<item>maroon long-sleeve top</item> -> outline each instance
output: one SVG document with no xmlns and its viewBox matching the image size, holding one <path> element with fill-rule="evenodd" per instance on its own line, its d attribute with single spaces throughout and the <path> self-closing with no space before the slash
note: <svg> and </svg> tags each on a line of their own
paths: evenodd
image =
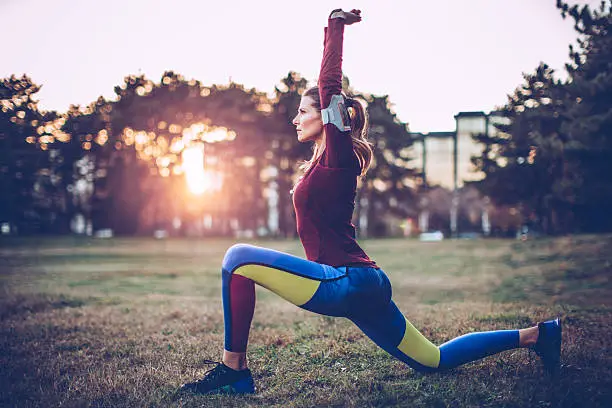
<svg viewBox="0 0 612 408">
<path fill-rule="evenodd" d="M 360 173 L 360 165 L 353 148 L 350 132 L 344 132 L 329 122 L 325 127 L 325 149 L 319 161 L 304 176 L 295 188 L 293 200 L 296 213 L 298 234 L 303 245 L 308 259 L 316 262 L 333 266 L 363 265 L 377 267 L 357 243 L 355 237 L 355 228 L 351 221 L 355 203 L 357 179 Z M 319 88 L 321 105 L 324 109 L 329 106 L 332 96 L 340 94 L 342 90 L 342 54 L 344 23 L 342 18 L 329 19 L 325 33 L 324 50 L 319 79 Z"/>
</svg>

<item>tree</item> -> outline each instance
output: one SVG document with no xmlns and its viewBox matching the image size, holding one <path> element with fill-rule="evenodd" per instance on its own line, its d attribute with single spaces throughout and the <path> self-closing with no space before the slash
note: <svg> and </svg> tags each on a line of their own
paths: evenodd
<svg viewBox="0 0 612 408">
<path fill-rule="evenodd" d="M 560 133 L 561 120 L 565 104 L 565 90 L 563 84 L 554 78 L 554 71 L 542 62 L 533 74 L 524 74 L 525 83 L 515 90 L 514 94 L 508 97 L 508 103 L 500 112 L 502 120 L 496 120 L 497 131 L 490 135 L 475 135 L 475 140 L 485 145 L 483 156 L 472 158 L 476 168 L 485 174 L 485 179 L 474 183 L 482 193 L 488 196 L 498 205 L 520 206 L 524 213 L 524 217 L 529 219 L 540 229 L 550 233 L 566 231 L 567 226 L 561 226 L 559 213 L 567 213 L 567 197 L 563 188 L 566 169 L 564 154 L 567 141 L 564 135 Z"/>
<path fill-rule="evenodd" d="M 297 143 L 295 128 L 292 121 L 296 114 L 301 100 L 301 95 L 307 90 L 307 80 L 298 73 L 291 71 L 282 79 L 280 84 L 275 87 L 274 116 L 278 128 L 274 133 L 275 137 L 272 141 L 271 160 L 270 164 L 277 171 L 276 181 L 278 185 L 278 203 L 279 231 L 282 236 L 295 236 L 296 230 L 293 205 L 291 198 L 291 191 L 295 183 L 294 176 L 301 161 L 308 159 L 312 152 L 310 144 Z"/>
<path fill-rule="evenodd" d="M 567 86 L 568 98 L 568 108 L 563 120 L 562 131 L 569 140 L 566 156 L 568 169 L 565 185 L 574 206 L 575 215 L 581 230 L 595 232 L 612 230 L 612 214 L 608 206 L 612 200 L 612 99 L 612 0 L 601 1 L 599 9 L 591 11 L 588 5 L 582 7 L 570 6 L 565 2 L 558 0 L 557 5 L 565 19 L 568 14 L 574 21 L 574 27 L 581 36 L 578 49 L 570 48 L 571 63 L 566 65 L 571 78 Z"/>
<path fill-rule="evenodd" d="M 502 111 L 505 122 L 497 125 L 499 132 L 494 135 L 477 135 L 476 139 L 485 144 L 484 155 L 473 159 L 477 168 L 485 173 L 485 179 L 476 183 L 483 193 L 490 196 L 496 203 L 520 206 L 527 217 L 547 233 L 562 233 L 576 230 L 589 231 L 612 230 L 612 217 L 607 206 L 612 200 L 612 160 L 612 65 L 612 34 L 610 29 L 612 1 L 602 1 L 598 10 L 591 11 L 589 7 L 570 6 L 559 0 L 557 6 L 564 18 L 568 15 L 574 19 L 576 31 L 580 34 L 578 51 L 570 46 L 570 63 L 565 65 L 570 77 L 564 84 L 554 79 L 552 70 L 544 64 L 539 65 L 534 74 L 525 75 L 525 84 L 512 95 Z"/>
<path fill-rule="evenodd" d="M 0 80 L 0 194 L 3 198 L 3 204 L 0 208 L 0 222 L 7 223 L 22 233 L 29 233 L 37 230 L 40 220 L 40 214 L 36 210 L 35 200 L 33 194 L 38 172 L 45 163 L 47 155 L 40 147 L 47 148 L 46 140 L 39 137 L 38 129 L 43 128 L 40 134 L 44 132 L 44 117 L 38 109 L 37 102 L 33 97 L 41 88 L 25 75 L 19 78 L 14 75 Z"/>
<path fill-rule="evenodd" d="M 168 70 L 163 74 L 159 85 L 141 76 L 127 76 L 122 85 L 114 87 L 119 99 L 111 105 L 109 122 L 116 152 L 112 152 L 107 162 L 113 164 L 104 177 L 104 208 L 116 208 L 115 216 L 123 214 L 120 223 L 111 223 L 121 228 L 131 225 L 130 231 L 149 232 L 153 228 L 165 228 L 175 216 L 191 217 L 201 224 L 202 212 L 212 217 L 217 231 L 228 234 L 233 228 L 256 230 L 264 225 L 267 207 L 263 197 L 263 188 L 260 176 L 271 141 L 270 135 L 272 106 L 266 95 L 253 89 L 247 90 L 239 84 L 205 87 L 195 80 L 186 80 L 180 75 Z M 181 153 L 188 147 L 205 146 L 206 167 L 224 173 L 223 191 L 214 194 L 206 193 L 201 197 L 194 197 L 184 190 L 182 194 L 190 203 L 167 199 L 178 191 L 167 178 L 177 181 L 183 178 L 185 173 L 181 166 Z M 226 135 L 225 141 L 209 135 L 215 132 Z M 123 188 L 129 189 L 129 194 L 121 194 Z M 138 221 L 138 216 L 143 215 L 149 218 Z M 186 212 L 186 207 L 195 208 Z"/>
<path fill-rule="evenodd" d="M 362 182 L 362 188 L 358 191 L 357 204 L 357 218 L 365 215 L 367 231 L 360 231 L 361 235 L 374 236 L 381 236 L 387 233 L 383 220 L 384 215 L 392 214 L 400 218 L 404 218 L 415 213 L 414 193 L 416 170 L 410 166 L 412 140 L 406 123 L 401 122 L 393 111 L 388 96 L 382 96 L 360 95 L 368 104 L 369 126 L 368 137 L 372 144 L 374 153 L 371 167 Z"/>
</svg>

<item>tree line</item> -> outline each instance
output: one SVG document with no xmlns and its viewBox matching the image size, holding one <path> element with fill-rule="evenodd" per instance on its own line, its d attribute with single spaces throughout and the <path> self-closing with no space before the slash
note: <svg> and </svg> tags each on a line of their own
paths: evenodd
<svg viewBox="0 0 612 408">
<path fill-rule="evenodd" d="M 280 80 L 272 96 L 237 84 L 207 86 L 169 70 L 156 82 L 142 75 L 129 75 L 114 89 L 115 97 L 111 101 L 101 97 L 87 106 L 72 105 L 65 113 L 43 111 L 35 98 L 41 86 L 26 75 L 0 79 L 0 223 L 19 233 L 67 234 L 78 218 L 88 230 L 110 229 L 119 235 L 149 234 L 157 230 L 173 230 L 180 234 L 228 235 L 239 231 L 262 231 L 271 235 L 294 236 L 295 228 L 291 191 L 299 174 L 298 167 L 311 153 L 309 145 L 297 143 L 292 120 L 308 81 L 295 71 Z M 580 37 L 578 49 L 571 48 L 567 80 L 556 80 L 552 69 L 542 62 L 499 110 L 505 118 L 494 135 L 475 135 L 475 140 L 483 145 L 483 154 L 473 158 L 474 167 L 485 175 L 485 179 L 471 184 L 496 205 L 517 207 L 528 222 L 548 233 L 612 230 L 612 213 L 608 209 L 612 199 L 612 43 L 610 39 L 611 0 L 605 0 L 597 10 L 557 3 L 562 17 L 570 16 Z M 418 217 L 417 197 L 430 186 L 424 185 L 421 170 L 414 168 L 413 142 L 407 124 L 399 120 L 393 110 L 389 97 L 357 92 L 345 79 L 345 90 L 367 102 L 370 119 L 369 133 L 375 152 L 372 169 L 360 183 L 355 218 L 363 236 L 387 235 L 386 220 Z M 196 195 L 185 187 L 190 170 L 184 166 L 184 150 L 197 145 L 204 150 L 202 165 L 209 175 L 199 183 L 220 183 Z"/>
<path fill-rule="evenodd" d="M 40 111 L 35 98 L 40 87 L 27 76 L 5 78 L 0 83 L 2 110 L 0 114 L 1 188 L 4 203 L 0 215 L 0 219 L 22 233 L 67 233 L 76 214 L 82 216 L 93 230 L 110 229 L 119 234 L 139 234 L 161 229 L 186 229 L 203 221 L 212 234 L 228 234 L 237 229 L 254 231 L 268 227 L 269 197 L 272 189 L 276 192 L 278 225 L 273 234 L 292 236 L 295 229 L 290 192 L 296 180 L 297 166 L 310 155 L 309 146 L 297 143 L 295 130 L 291 122 L 308 81 L 293 71 L 280 81 L 273 97 L 237 84 L 204 86 L 199 81 L 186 79 L 181 75 L 168 70 L 157 83 L 142 75 L 126 77 L 121 85 L 115 87 L 116 99 L 110 100 L 100 98 L 86 107 L 73 106 L 64 114 Z M 392 111 L 389 98 L 362 94 L 369 105 L 372 131 L 385 136 L 374 140 L 379 148 L 373 170 L 363 182 L 369 207 L 384 208 L 390 196 L 407 195 L 410 191 L 408 181 L 416 173 L 408 166 L 409 158 L 405 152 L 412 142 L 406 124 L 399 121 Z M 192 145 L 204 146 L 205 167 L 224 179 L 219 188 L 192 195 L 186 188 L 185 181 L 189 169 L 181 168 L 183 150 Z M 370 212 L 373 226 L 376 215 Z M 372 180 L 380 181 L 375 188 Z M 394 181 L 406 181 L 399 186 Z M 352 91 L 346 80 L 347 91 Z"/>
</svg>

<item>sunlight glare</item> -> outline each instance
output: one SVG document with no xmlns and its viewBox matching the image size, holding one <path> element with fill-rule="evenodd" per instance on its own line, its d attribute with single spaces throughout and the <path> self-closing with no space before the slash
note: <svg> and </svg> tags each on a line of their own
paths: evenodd
<svg viewBox="0 0 612 408">
<path fill-rule="evenodd" d="M 185 149 L 182 153 L 182 166 L 174 166 L 175 174 L 185 173 L 188 188 L 192 194 L 200 195 L 206 192 L 218 192 L 222 189 L 223 181 L 223 173 L 213 170 L 204 170 L 204 147 L 201 143 L 197 145 L 193 145 Z"/>
<path fill-rule="evenodd" d="M 188 188 L 194 195 L 201 195 L 205 190 L 206 186 L 204 168 L 204 150 L 203 145 L 200 144 L 194 145 L 187 148 L 182 152 L 182 157 L 183 161 L 182 168 L 185 173 Z"/>
</svg>

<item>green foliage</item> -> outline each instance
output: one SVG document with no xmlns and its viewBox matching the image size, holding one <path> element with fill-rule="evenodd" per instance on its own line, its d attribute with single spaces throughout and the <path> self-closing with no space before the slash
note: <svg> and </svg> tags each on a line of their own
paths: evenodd
<svg viewBox="0 0 612 408">
<path fill-rule="evenodd" d="M 44 230 L 53 220 L 47 217 L 45 210 L 49 210 L 57 204 L 50 178 L 52 174 L 51 169 L 53 158 L 36 146 L 48 146 L 40 139 L 49 135 L 46 125 L 58 118 L 55 113 L 40 113 L 34 96 L 41 88 L 25 75 L 19 78 L 14 75 L 0 80 L 0 193 L 3 203 L 0 207 L 0 222 L 10 223 L 11 227 L 23 233 L 27 233 L 37 230 Z"/>
<path fill-rule="evenodd" d="M 524 75 L 525 83 L 510 96 L 507 104 L 495 119 L 498 131 L 491 135 L 476 135 L 476 140 L 485 144 L 484 155 L 473 160 L 477 168 L 485 173 L 486 177 L 483 181 L 475 183 L 483 192 L 493 198 L 496 203 L 504 205 L 521 205 L 526 216 L 547 232 L 556 232 L 562 226 L 555 224 L 556 215 L 566 200 L 565 192 L 560 188 L 565 172 L 564 163 L 564 137 L 560 133 L 561 119 L 564 109 L 564 86 L 554 79 L 553 72 L 547 65 L 541 64 L 534 74 Z"/>
<path fill-rule="evenodd" d="M 312 153 L 311 145 L 297 142 L 295 127 L 292 122 L 297 113 L 302 94 L 307 90 L 307 80 L 298 73 L 291 71 L 281 81 L 279 85 L 275 87 L 275 100 L 273 104 L 273 114 L 279 127 L 272 134 L 272 139 L 269 164 L 275 167 L 277 172 L 276 180 L 278 188 L 279 233 L 282 237 L 294 236 L 296 232 L 293 205 L 291 198 L 291 191 L 295 181 L 294 176 L 302 161 L 307 160 Z"/>
<path fill-rule="evenodd" d="M 573 63 L 568 65 L 570 80 L 567 86 L 567 110 L 562 127 L 562 131 L 568 139 L 567 150 L 567 164 L 568 168 L 567 187 L 571 196 L 575 198 L 574 212 L 580 229 L 591 231 L 612 231 L 612 215 L 609 209 L 609 204 L 612 200 L 612 100 L 612 1 L 602 1 L 598 9 L 591 11 L 587 5 L 581 8 L 577 6 L 570 7 L 565 3 L 559 0 L 557 7 L 561 9 L 563 16 L 570 15 L 574 21 L 576 30 L 581 34 L 578 51 L 570 46 L 570 56 Z"/>
</svg>

